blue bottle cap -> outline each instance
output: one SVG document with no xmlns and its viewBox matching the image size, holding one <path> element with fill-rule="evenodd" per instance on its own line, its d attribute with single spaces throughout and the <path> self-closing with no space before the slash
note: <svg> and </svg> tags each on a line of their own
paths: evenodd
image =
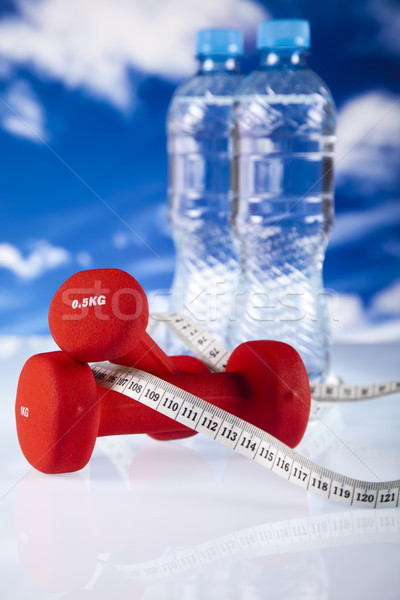
<svg viewBox="0 0 400 600">
<path fill-rule="evenodd" d="M 310 26 L 309 21 L 301 19 L 274 19 L 260 23 L 258 28 L 257 43 L 258 50 L 267 48 L 274 49 L 294 49 L 298 48 L 307 49 L 310 47 Z"/>
<path fill-rule="evenodd" d="M 218 55 L 225 56 L 243 56 L 243 36 L 241 31 L 236 29 L 220 28 L 215 28 L 198 31 L 197 36 L 196 51 L 198 56 Z"/>
</svg>

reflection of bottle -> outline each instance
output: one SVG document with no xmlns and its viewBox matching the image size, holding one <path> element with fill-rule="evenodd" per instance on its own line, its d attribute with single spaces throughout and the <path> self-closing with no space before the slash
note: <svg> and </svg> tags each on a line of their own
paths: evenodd
<svg viewBox="0 0 400 600">
<path fill-rule="evenodd" d="M 185 313 L 198 321 L 220 341 L 224 343 L 232 295 L 236 287 L 237 265 L 229 229 L 230 149 L 229 119 L 234 94 L 240 81 L 238 59 L 244 50 L 240 31 L 228 29 L 213 29 L 199 32 L 197 38 L 197 53 L 200 63 L 199 71 L 195 77 L 178 88 L 174 95 L 169 109 L 167 126 L 168 135 L 170 219 L 174 238 L 177 260 L 170 307 L 173 312 Z M 170 340 L 170 353 L 187 353 L 187 348 L 176 338 Z"/>
<path fill-rule="evenodd" d="M 233 111 L 233 130 L 234 162 L 232 182 L 233 188 L 233 223 L 240 249 L 240 281 L 236 301 L 236 319 L 230 333 L 231 348 L 248 339 L 276 339 L 293 345 L 301 355 L 312 380 L 324 379 L 328 371 L 329 343 L 329 327 L 325 299 L 322 288 L 322 265 L 333 218 L 333 161 L 335 122 L 335 107 L 327 85 L 306 65 L 305 54 L 310 45 L 309 22 L 302 20 L 272 20 L 261 24 L 259 30 L 260 66 L 243 81 L 236 95 Z"/>
</svg>

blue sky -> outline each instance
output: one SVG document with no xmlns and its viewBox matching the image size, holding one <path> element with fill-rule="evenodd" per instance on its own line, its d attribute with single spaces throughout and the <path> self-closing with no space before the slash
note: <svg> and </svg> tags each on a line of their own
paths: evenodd
<svg viewBox="0 0 400 600">
<path fill-rule="evenodd" d="M 226 25 L 242 27 L 246 35 L 247 57 L 242 66 L 246 73 L 256 65 L 255 34 L 258 22 L 269 17 L 302 17 L 311 20 L 312 52 L 308 63 L 328 82 L 338 107 L 336 226 L 326 257 L 325 286 L 338 292 L 338 309 L 346 320 L 360 330 L 371 326 L 398 336 L 400 317 L 400 107 L 399 101 L 400 13 L 398 3 L 387 0 L 325 0 L 293 0 L 262 2 L 234 0 L 155 0 L 151 3 L 138 0 L 2 0 L 0 7 L 0 142 L 2 161 L 0 181 L 1 226 L 0 235 L 0 335 L 25 335 L 47 333 L 47 309 L 55 289 L 73 272 L 86 268 L 112 266 L 128 270 L 150 291 L 170 286 L 174 264 L 174 252 L 167 220 L 165 115 L 174 87 L 195 71 L 194 41 L 197 28 Z"/>
</svg>

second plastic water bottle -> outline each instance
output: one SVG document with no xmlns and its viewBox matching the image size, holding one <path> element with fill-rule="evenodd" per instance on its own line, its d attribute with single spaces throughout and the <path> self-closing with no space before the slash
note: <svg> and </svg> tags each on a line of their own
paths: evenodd
<svg viewBox="0 0 400 600">
<path fill-rule="evenodd" d="M 171 222 L 176 252 L 176 266 L 170 305 L 172 312 L 186 313 L 207 328 L 221 343 L 225 343 L 230 306 L 237 280 L 237 264 L 229 227 L 229 201 L 231 148 L 229 122 L 233 96 L 240 82 L 238 60 L 244 50 L 240 31 L 225 29 L 200 30 L 197 37 L 197 54 L 200 64 L 199 71 L 195 77 L 178 88 L 173 97 L 168 114 L 169 197 Z M 188 349 L 178 340 L 171 338 L 169 345 L 169 353 L 184 353 Z"/>
<path fill-rule="evenodd" d="M 302 20 L 278 20 L 262 23 L 259 29 L 258 45 L 261 56 L 260 67 L 245 79 L 238 90 L 233 109 L 233 135 L 234 149 L 232 221 L 239 248 L 240 264 L 240 280 L 236 298 L 236 312 L 230 335 L 230 347 L 235 347 L 241 342 L 252 339 L 276 339 L 293 345 L 300 352 L 312 380 L 322 380 L 327 376 L 329 363 L 329 320 L 326 298 L 322 285 L 322 266 L 327 242 L 333 219 L 333 161 L 335 121 L 335 108 L 330 92 L 322 80 L 306 66 L 305 54 L 309 46 L 309 23 Z"/>
</svg>

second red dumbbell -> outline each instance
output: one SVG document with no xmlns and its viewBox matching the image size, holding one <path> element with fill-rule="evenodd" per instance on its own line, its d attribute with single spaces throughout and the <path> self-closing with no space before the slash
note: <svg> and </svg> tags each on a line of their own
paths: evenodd
<svg viewBox="0 0 400 600">
<path fill-rule="evenodd" d="M 68 472 L 83 468 L 90 458 L 97 435 L 161 432 L 184 426 L 126 396 L 98 386 L 88 365 L 75 362 L 61 351 L 35 356 L 28 360 L 21 373 L 17 390 L 16 413 L 17 431 L 22 451 L 29 462 L 39 470 L 49 473 Z M 200 374 L 184 375 L 169 378 L 171 383 L 199 396 L 268 432 L 292 447 L 299 443 L 305 431 L 310 411 L 310 390 L 308 377 L 300 357 L 292 347 L 278 342 L 250 342 L 237 347 L 228 362 L 226 373 L 204 375 Z"/>
</svg>

